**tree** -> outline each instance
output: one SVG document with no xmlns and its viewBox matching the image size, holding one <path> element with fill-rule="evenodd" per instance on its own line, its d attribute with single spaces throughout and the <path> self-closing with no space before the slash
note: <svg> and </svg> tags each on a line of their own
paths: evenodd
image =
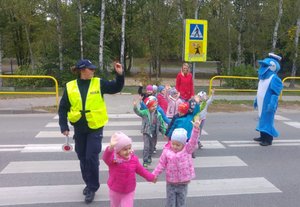
<svg viewBox="0 0 300 207">
<path fill-rule="evenodd" d="M 81 0 L 77 0 L 78 4 L 78 11 L 79 21 L 79 25 L 80 41 L 80 58 L 82 59 L 84 58 L 83 49 L 83 38 L 82 23 L 82 9 Z"/>
<path fill-rule="evenodd" d="M 124 67 L 125 63 L 124 53 L 125 43 L 125 30 L 126 14 L 126 4 L 127 0 L 123 0 L 122 13 L 122 18 L 121 35 L 121 42 L 120 57 L 120 61 L 123 67 Z"/>
<path fill-rule="evenodd" d="M 103 46 L 104 41 L 104 37 L 105 23 L 105 0 L 102 0 L 101 2 L 100 19 L 101 17 L 100 22 L 100 26 L 99 43 L 99 70 L 104 69 L 103 66 L 103 50 L 104 44 Z"/>
<path fill-rule="evenodd" d="M 281 19 L 283 12 L 283 0 L 279 0 L 278 5 L 278 15 L 274 28 L 273 36 L 272 47 L 272 51 L 274 51 L 276 47 L 278 35 L 278 31 Z"/>
<path fill-rule="evenodd" d="M 294 41 L 294 48 L 295 48 L 293 60 L 291 76 L 294 77 L 296 76 L 297 68 L 296 64 L 298 57 L 298 52 L 299 42 L 300 26 L 300 15 L 297 20 L 297 27 L 295 36 Z M 295 82 L 291 82 L 292 84 L 291 83 L 290 87 L 293 87 L 293 84 Z"/>
</svg>

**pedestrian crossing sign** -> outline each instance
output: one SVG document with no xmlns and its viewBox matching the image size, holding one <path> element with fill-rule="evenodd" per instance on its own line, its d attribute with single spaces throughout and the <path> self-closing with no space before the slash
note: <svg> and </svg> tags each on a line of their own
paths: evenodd
<svg viewBox="0 0 300 207">
<path fill-rule="evenodd" d="M 187 62 L 204 62 L 206 61 L 207 51 L 207 20 L 187 19 L 185 21 L 185 30 L 184 34 L 185 38 L 184 45 L 184 61 Z"/>
</svg>

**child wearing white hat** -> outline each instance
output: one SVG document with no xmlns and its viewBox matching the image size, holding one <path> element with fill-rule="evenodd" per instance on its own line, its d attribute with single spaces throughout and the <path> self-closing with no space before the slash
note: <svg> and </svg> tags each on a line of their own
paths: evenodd
<svg viewBox="0 0 300 207">
<path fill-rule="evenodd" d="M 167 186 L 166 184 L 167 206 L 186 206 L 187 189 L 189 183 L 195 176 L 195 172 L 192 158 L 192 154 L 197 147 L 197 141 L 200 131 L 199 126 L 202 120 L 193 122 L 193 128 L 190 140 L 187 143 L 187 131 L 182 128 L 176 128 L 172 134 L 170 143 L 166 144 L 160 157 L 159 163 L 158 164 L 152 173 L 157 177 L 159 175 L 165 170 Z"/>
</svg>

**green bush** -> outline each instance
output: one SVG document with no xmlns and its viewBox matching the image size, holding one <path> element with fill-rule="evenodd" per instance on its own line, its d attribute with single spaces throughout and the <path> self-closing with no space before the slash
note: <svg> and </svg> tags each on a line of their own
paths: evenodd
<svg viewBox="0 0 300 207">
<path fill-rule="evenodd" d="M 6 83 L 9 87 L 10 86 L 18 88 L 33 88 L 48 87 L 52 87 L 53 85 L 53 81 L 52 79 L 44 78 L 15 78 L 11 79 L 7 79 L 10 81 Z M 34 70 L 27 68 L 18 68 L 14 73 L 14 75 L 31 76 L 45 76 L 47 75 L 47 71 L 43 69 L 34 69 Z"/>
<path fill-rule="evenodd" d="M 225 79 L 225 85 L 228 87 L 239 89 L 256 89 L 257 87 L 257 80 L 247 79 Z M 257 71 L 250 65 L 243 65 L 239 66 L 232 68 L 231 73 L 228 75 L 233 76 L 254 77 L 257 77 Z"/>
</svg>

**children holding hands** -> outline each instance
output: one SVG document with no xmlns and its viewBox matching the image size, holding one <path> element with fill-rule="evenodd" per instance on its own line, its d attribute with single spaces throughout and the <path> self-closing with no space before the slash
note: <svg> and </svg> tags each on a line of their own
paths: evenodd
<svg viewBox="0 0 300 207">
<path fill-rule="evenodd" d="M 111 205 L 111 207 L 133 207 L 135 190 L 136 186 L 136 174 L 141 176 L 150 182 L 156 182 L 156 177 L 143 167 L 140 163 L 138 157 L 134 153 L 132 149 L 132 140 L 128 136 L 121 132 L 117 132 L 112 135 L 110 142 L 110 144 L 105 150 L 102 158 L 104 162 L 108 165 L 109 171 L 109 177 L 107 183 L 109 190 L 109 194 Z"/>
</svg>

